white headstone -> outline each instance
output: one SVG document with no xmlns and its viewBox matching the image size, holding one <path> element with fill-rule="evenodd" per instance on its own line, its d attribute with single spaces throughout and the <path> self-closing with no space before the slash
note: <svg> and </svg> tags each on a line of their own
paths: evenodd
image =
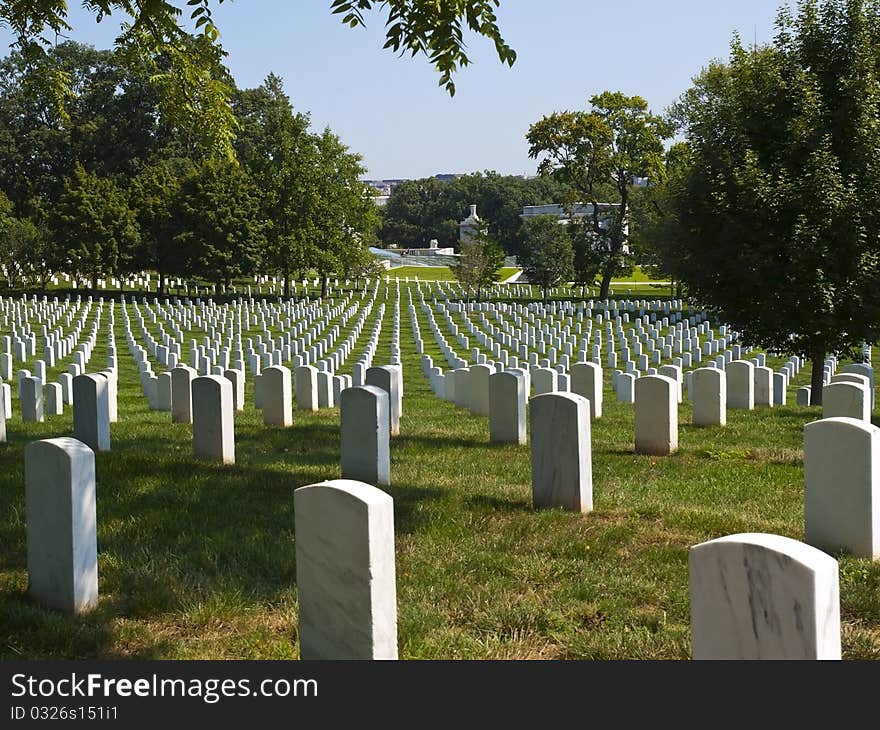
<svg viewBox="0 0 880 730">
<path fill-rule="evenodd" d="M 635 453 L 664 456 L 674 453 L 678 447 L 678 417 L 677 382 L 665 376 L 657 375 L 638 378 L 635 383 Z"/>
<path fill-rule="evenodd" d="M 726 369 L 727 379 L 727 407 L 733 409 L 740 409 L 753 410 L 755 405 L 755 366 L 751 361 L 739 360 L 728 364 Z"/>
<path fill-rule="evenodd" d="M 693 423 L 697 426 L 726 426 L 727 388 L 727 371 L 710 368 L 700 368 L 693 371 L 691 383 L 693 407 Z"/>
<path fill-rule="evenodd" d="M 860 419 L 833 417 L 810 422 L 804 428 L 804 480 L 805 542 L 832 554 L 842 550 L 857 557 L 872 559 L 880 558 L 880 429 Z"/>
<path fill-rule="evenodd" d="M 603 376 L 602 369 L 597 363 L 577 363 L 572 365 L 570 373 L 570 389 L 572 393 L 586 397 L 590 404 L 591 420 L 601 419 L 602 413 L 603 389 Z"/>
<path fill-rule="evenodd" d="M 43 386 L 42 381 L 38 378 L 33 376 L 25 376 L 19 380 L 20 398 L 20 404 L 23 422 L 44 422 Z"/>
<path fill-rule="evenodd" d="M 234 410 L 239 411 L 244 411 L 245 391 L 245 374 L 243 370 L 232 368 L 224 370 L 224 377 L 229 380 L 232 385 L 233 401 Z"/>
<path fill-rule="evenodd" d="M 340 415 L 341 447 L 341 471 L 343 479 L 351 479 L 383 486 L 390 486 L 390 411 L 389 396 L 386 391 L 375 386 L 357 386 L 341 390 Z"/>
<path fill-rule="evenodd" d="M 285 366 L 276 366 L 266 367 L 259 376 L 260 382 L 263 417 L 264 424 L 285 427 L 293 426 L 292 403 L 292 381 L 290 369 Z"/>
<path fill-rule="evenodd" d="M 172 384 L 172 395 L 171 410 L 173 423 L 192 423 L 192 399 L 191 384 L 196 372 L 191 367 L 181 365 L 171 370 Z"/>
<path fill-rule="evenodd" d="M 763 366 L 757 366 L 754 370 L 755 385 L 754 392 L 754 402 L 756 406 L 760 405 L 764 405 L 772 407 L 774 403 L 774 390 L 773 371 L 769 367 Z"/>
<path fill-rule="evenodd" d="M 57 438 L 29 443 L 25 449 L 27 560 L 30 596 L 38 603 L 71 614 L 84 612 L 94 607 L 98 600 L 98 580 L 95 483 L 95 459 L 93 451 L 74 438 Z"/>
<path fill-rule="evenodd" d="M 107 378 L 94 374 L 85 374 L 73 378 L 74 401 L 73 412 L 73 427 L 74 437 L 81 441 L 94 451 L 110 451 L 109 403 L 107 389 Z"/>
<path fill-rule="evenodd" d="M 537 509 L 561 507 L 566 510 L 586 513 L 592 511 L 592 473 L 591 432 L 589 402 L 581 396 L 570 393 L 546 393 L 532 397 L 529 401 L 533 506 Z"/>
<path fill-rule="evenodd" d="M 830 418 L 841 417 L 858 419 L 870 423 L 871 410 L 870 395 L 867 387 L 863 383 L 843 382 L 833 382 L 823 387 L 822 394 L 822 408 L 823 418 Z"/>
<path fill-rule="evenodd" d="M 294 492 L 295 532 L 300 654 L 302 659 L 397 659 L 397 622 L 393 500 L 387 493 L 373 486 L 352 480 L 333 480 L 298 488 Z"/>
<path fill-rule="evenodd" d="M 526 411 L 527 397 L 525 376 L 519 371 L 506 371 L 492 374 L 489 378 L 489 442 L 525 444 L 526 440 Z"/>
<path fill-rule="evenodd" d="M 44 387 L 45 396 L 44 403 L 44 413 L 50 415 L 63 415 L 63 405 L 62 388 L 59 382 L 49 382 Z"/>
<path fill-rule="evenodd" d="M 468 380 L 469 394 L 469 409 L 474 415 L 489 416 L 490 412 L 490 377 L 493 373 L 493 368 L 488 365 L 482 364 L 470 366 L 470 375 Z"/>
<path fill-rule="evenodd" d="M 229 464 L 235 464 L 235 448 L 232 383 L 224 377 L 213 375 L 196 377 L 192 382 L 193 454 L 195 458 Z"/>
<path fill-rule="evenodd" d="M 309 365 L 304 365 L 297 368 L 295 372 L 296 376 L 295 380 L 296 398 L 297 408 L 301 410 L 317 411 L 319 409 L 318 392 L 318 371 L 316 367 Z"/>
<path fill-rule="evenodd" d="M 393 437 L 400 434 L 399 389 L 399 373 L 397 368 L 393 366 L 370 367 L 366 373 L 366 384 L 378 387 L 386 391 L 389 395 L 390 421 L 391 427 L 390 432 Z"/>
<path fill-rule="evenodd" d="M 787 537 L 758 533 L 749 533 L 723 537 L 691 547 L 689 556 L 691 608 L 692 654 L 694 659 L 752 660 L 757 659 L 841 659 L 838 568 L 837 561 L 820 550 Z"/>
</svg>

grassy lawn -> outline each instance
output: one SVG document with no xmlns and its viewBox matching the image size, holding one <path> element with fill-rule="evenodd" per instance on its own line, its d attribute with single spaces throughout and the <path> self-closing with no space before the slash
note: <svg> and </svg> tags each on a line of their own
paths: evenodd
<svg viewBox="0 0 880 730">
<path fill-rule="evenodd" d="M 642 283 L 649 283 L 654 280 L 639 266 L 634 266 L 632 274 L 620 275 L 615 277 L 615 281 L 635 282 Z M 659 279 L 665 281 L 666 277 Z"/>
<path fill-rule="evenodd" d="M 392 280 L 396 277 L 402 282 L 409 276 L 411 281 L 416 277 L 421 281 L 454 281 L 455 277 L 450 268 L 446 266 L 404 266 L 390 269 L 386 273 Z"/>
<path fill-rule="evenodd" d="M 729 412 L 727 428 L 694 429 L 687 400 L 680 407 L 680 451 L 668 459 L 633 455 L 633 406 L 616 403 L 606 370 L 604 415 L 592 425 L 594 512 L 587 515 L 531 508 L 529 446 L 489 445 L 487 418 L 474 416 L 432 396 L 414 348 L 406 287 L 402 283 L 400 336 L 406 381 L 400 436 L 392 440 L 392 494 L 394 498 L 400 658 L 525 659 L 684 659 L 690 655 L 687 548 L 695 543 L 736 532 L 761 531 L 803 539 L 803 425 L 819 416 L 818 410 L 793 406 Z M 266 428 L 253 405 L 253 381 L 248 375 L 246 411 L 235 413 L 237 465 L 225 468 L 192 460 L 190 426 L 170 423 L 170 414 L 149 411 L 125 344 L 122 313 L 116 305 L 116 337 L 120 372 L 119 423 L 112 425 L 112 451 L 96 458 L 100 605 L 82 617 L 66 617 L 37 607 L 27 597 L 23 448 L 31 440 L 71 434 L 71 411 L 40 424 L 22 424 L 17 399 L 8 425 L 9 443 L 0 447 L 0 658 L 196 658 L 277 659 L 298 657 L 293 488 L 339 476 L 339 410 L 295 411 L 293 428 Z M 841 556 L 840 581 L 844 657 L 880 659 L 880 564 Z M 393 295 L 376 300 L 387 304 L 376 364 L 389 362 Z M 425 315 L 416 307 L 427 353 L 442 364 Z M 99 370 L 105 360 L 107 313 L 90 368 Z M 377 313 L 375 307 L 354 350 L 361 353 Z M 788 390 L 789 404 L 809 376 L 807 367 Z"/>
</svg>

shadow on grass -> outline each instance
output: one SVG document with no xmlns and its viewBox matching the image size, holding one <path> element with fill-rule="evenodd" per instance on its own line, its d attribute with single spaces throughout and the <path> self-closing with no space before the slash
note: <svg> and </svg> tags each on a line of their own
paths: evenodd
<svg viewBox="0 0 880 730">
<path fill-rule="evenodd" d="M 239 465 L 224 465 L 192 460 L 190 441 L 175 437 L 119 438 L 111 452 L 96 455 L 100 605 L 83 616 L 66 616 L 36 606 L 27 595 L 23 473 L 20 448 L 4 448 L 6 460 L 19 466 L 17 476 L 5 469 L 0 481 L 0 507 L 7 516 L 0 524 L 0 544 L 6 546 L 0 555 L 0 658 L 29 657 L 161 657 L 174 640 L 152 635 L 143 622 L 160 621 L 166 626 L 197 622 L 206 605 L 214 615 L 240 616 L 244 605 L 277 605 L 290 597 L 296 581 L 293 489 L 339 476 L 338 428 L 324 424 L 306 424 L 285 429 L 255 428 L 238 436 Z M 394 501 L 396 535 L 418 532 L 431 517 L 419 506 L 426 501 L 447 498 L 445 491 L 402 483 L 389 489 Z M 125 631 L 132 620 L 138 621 L 137 638 L 129 648 Z"/>
<path fill-rule="evenodd" d="M 481 507 L 486 508 L 491 511 L 496 511 L 512 513 L 532 513 L 534 510 L 531 503 L 522 501 L 502 499 L 485 495 L 476 495 L 466 499 L 465 504 L 469 507 Z"/>
<path fill-rule="evenodd" d="M 392 451 L 395 444 L 399 444 L 402 448 L 413 447 L 423 447 L 442 448 L 449 447 L 486 449 L 488 447 L 509 448 L 511 444 L 492 444 L 487 441 L 478 440 L 473 437 L 452 437 L 444 435 L 422 435 L 402 434 L 392 439 Z"/>
</svg>

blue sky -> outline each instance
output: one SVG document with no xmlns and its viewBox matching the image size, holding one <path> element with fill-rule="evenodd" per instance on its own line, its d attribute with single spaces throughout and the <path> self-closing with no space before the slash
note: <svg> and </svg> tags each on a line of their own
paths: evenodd
<svg viewBox="0 0 880 730">
<path fill-rule="evenodd" d="M 330 0 L 228 0 L 213 10 L 228 56 L 225 61 L 240 87 L 258 86 L 270 71 L 281 76 L 296 109 L 310 113 L 315 130 L 328 126 L 352 149 L 362 154 L 369 178 L 406 178 L 489 169 L 511 174 L 534 174 L 537 163 L 529 158 L 524 136 L 530 124 L 554 110 L 586 108 L 588 97 L 605 89 L 644 96 L 654 111 L 661 112 L 689 86 L 691 78 L 712 59 L 725 59 L 735 30 L 747 41 L 769 42 L 780 0 L 615 0 L 503 0 L 497 13 L 505 38 L 519 55 L 512 69 L 499 63 L 490 42 L 474 35 L 467 38 L 472 64 L 456 75 L 457 94 L 451 99 L 437 83 L 437 75 L 424 58 L 399 57 L 384 49 L 384 20 L 378 11 L 367 16 L 368 28 L 349 29 L 329 13 Z M 108 48 L 117 33 L 118 19 L 111 17 L 98 24 L 75 3 L 71 3 L 72 39 Z M 0 42 L 9 43 L 9 34 L 0 32 Z"/>
</svg>

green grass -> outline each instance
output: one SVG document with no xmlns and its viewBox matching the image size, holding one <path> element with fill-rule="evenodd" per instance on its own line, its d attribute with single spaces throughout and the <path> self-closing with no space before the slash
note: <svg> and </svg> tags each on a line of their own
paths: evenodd
<svg viewBox="0 0 880 730">
<path fill-rule="evenodd" d="M 411 282 L 416 276 L 421 281 L 455 281 L 455 277 L 450 268 L 446 266 L 403 266 L 390 269 L 385 273 L 393 280 L 396 276 L 402 283 L 408 276 Z"/>
<path fill-rule="evenodd" d="M 449 267 L 439 266 L 436 267 L 432 266 L 405 266 L 390 269 L 385 274 L 391 276 L 392 280 L 396 277 L 403 282 L 407 276 L 412 282 L 416 276 L 421 281 L 455 281 L 456 279 Z M 505 267 L 500 270 L 499 279 L 502 281 L 520 270 L 518 267 Z"/>
<path fill-rule="evenodd" d="M 391 444 L 401 658 L 517 659 L 522 658 L 630 659 L 681 659 L 689 656 L 688 546 L 734 532 L 763 531 L 803 539 L 803 425 L 819 416 L 817 410 L 792 406 L 730 412 L 727 428 L 694 429 L 687 401 L 680 408 L 680 451 L 668 459 L 633 455 L 633 407 L 617 403 L 606 382 L 604 416 L 592 426 L 594 512 L 587 515 L 531 508 L 529 447 L 488 443 L 488 419 L 470 415 L 434 397 L 420 371 L 412 340 L 405 285 L 401 285 L 401 342 L 406 376 L 401 433 Z M 0 451 L 0 658 L 294 658 L 298 656 L 293 489 L 339 475 L 338 409 L 295 413 L 293 428 L 266 428 L 252 405 L 252 379 L 248 379 L 246 411 L 236 414 L 236 466 L 221 467 L 192 460 L 190 427 L 171 423 L 168 414 L 148 411 L 124 337 L 117 304 L 116 333 L 120 371 L 119 422 L 112 427 L 112 451 L 96 455 L 100 602 L 97 610 L 80 617 L 63 616 L 34 605 L 27 596 L 23 447 L 34 439 L 71 434 L 71 412 L 39 424 L 21 424 L 19 409 L 8 423 L 9 441 Z M 844 656 L 880 659 L 880 564 L 841 556 L 840 579 Z M 376 363 L 388 362 L 393 294 L 388 300 Z M 427 353 L 441 360 L 423 313 L 416 307 Z M 92 364 L 104 364 L 106 314 Z M 805 369 L 789 390 L 789 400 L 809 376 Z M 362 349 L 376 316 L 375 307 L 357 347 Z"/>
<path fill-rule="evenodd" d="M 640 266 L 634 266 L 632 274 L 620 275 L 616 277 L 614 281 L 627 282 L 649 283 L 655 280 L 647 274 Z M 666 281 L 668 277 L 661 277 L 659 281 Z"/>
</svg>

